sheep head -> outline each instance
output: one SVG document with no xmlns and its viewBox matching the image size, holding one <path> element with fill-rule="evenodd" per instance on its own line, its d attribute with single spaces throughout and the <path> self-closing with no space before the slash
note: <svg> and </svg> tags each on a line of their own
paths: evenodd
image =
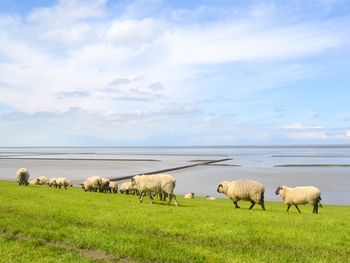
<svg viewBox="0 0 350 263">
<path fill-rule="evenodd" d="M 217 192 L 220 193 L 226 193 L 227 189 L 227 184 L 230 182 L 226 181 L 221 181 L 223 182 L 220 182 L 217 188 Z"/>
<path fill-rule="evenodd" d="M 281 186 L 280 186 L 276 189 L 275 194 L 278 195 L 283 196 L 281 197 L 285 196 L 285 192 L 287 188 L 287 186 L 283 185 Z"/>
</svg>

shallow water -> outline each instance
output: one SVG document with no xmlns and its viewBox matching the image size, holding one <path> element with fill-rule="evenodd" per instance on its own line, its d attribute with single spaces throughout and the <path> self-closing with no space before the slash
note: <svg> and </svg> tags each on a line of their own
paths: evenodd
<svg viewBox="0 0 350 263">
<path fill-rule="evenodd" d="M 120 177 L 149 172 L 175 167 L 189 165 L 202 160 L 215 160 L 229 157 L 234 159 L 213 165 L 199 166 L 170 172 L 177 180 L 176 191 L 179 195 L 191 191 L 199 195 L 209 195 L 220 197 L 216 192 L 216 186 L 221 180 L 255 179 L 264 184 L 266 189 L 266 200 L 280 200 L 274 194 L 275 189 L 282 184 L 290 186 L 315 185 L 321 189 L 323 203 L 350 204 L 350 167 L 337 167 L 336 165 L 350 165 L 350 147 L 305 147 L 186 147 L 168 148 L 164 147 L 154 148 L 21 148 L 0 148 L 0 179 L 7 180 L 15 180 L 16 170 L 21 167 L 28 167 L 32 177 L 43 175 L 49 177 L 67 177 L 78 183 L 86 177 L 97 175 L 111 178 Z M 335 165 L 331 167 L 274 167 L 278 165 Z M 239 167 L 228 165 L 241 165 Z"/>
</svg>

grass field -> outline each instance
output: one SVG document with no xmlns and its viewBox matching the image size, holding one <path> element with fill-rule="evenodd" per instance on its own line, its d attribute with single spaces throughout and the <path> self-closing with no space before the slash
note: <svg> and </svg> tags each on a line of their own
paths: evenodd
<svg viewBox="0 0 350 263">
<path fill-rule="evenodd" d="M 178 197 L 181 207 L 169 206 L 159 202 L 149 205 L 147 197 L 141 205 L 135 196 L 105 194 L 85 192 L 76 188 L 66 190 L 52 189 L 47 186 L 37 186 L 19 187 L 16 183 L 0 181 L 0 262 L 350 262 L 350 206 L 324 205 L 319 214 L 313 215 L 311 206 L 300 206 L 302 213 L 298 214 L 293 206 L 288 214 L 283 203 L 267 202 L 265 212 L 257 205 L 253 210 L 248 210 L 249 202 L 240 202 L 241 209 L 235 209 L 229 200 L 223 199 L 208 201 L 204 198 L 189 200 Z"/>
</svg>

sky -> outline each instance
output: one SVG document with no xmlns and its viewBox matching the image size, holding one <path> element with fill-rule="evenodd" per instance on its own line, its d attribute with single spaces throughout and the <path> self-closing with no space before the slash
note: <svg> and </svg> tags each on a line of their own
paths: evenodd
<svg viewBox="0 0 350 263">
<path fill-rule="evenodd" d="M 39 0 L 35 1 L 17 0 L 1 0 L 0 5 L 0 146 L 158 146 L 225 145 L 306 144 L 350 144 L 350 1 L 333 0 L 255 1 L 119 1 Z"/>
</svg>

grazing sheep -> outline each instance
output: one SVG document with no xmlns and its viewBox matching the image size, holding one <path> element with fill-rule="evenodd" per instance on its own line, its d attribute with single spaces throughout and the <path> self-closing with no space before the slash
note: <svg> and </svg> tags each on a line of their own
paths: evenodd
<svg viewBox="0 0 350 263">
<path fill-rule="evenodd" d="M 206 195 L 206 199 L 209 200 L 216 200 L 216 198 L 209 195 Z"/>
<path fill-rule="evenodd" d="M 40 176 L 36 178 L 38 180 L 38 184 L 43 185 L 43 184 L 47 184 L 48 182 L 48 178 L 44 176 Z"/>
<path fill-rule="evenodd" d="M 111 189 L 109 185 L 110 184 L 110 180 L 105 178 L 102 178 L 101 176 L 101 184 L 99 190 L 99 192 L 110 192 L 111 194 Z"/>
<path fill-rule="evenodd" d="M 30 176 L 29 172 L 27 168 L 22 168 L 18 169 L 18 170 L 16 174 L 16 177 L 19 184 L 19 185 L 23 185 L 26 186 L 30 183 L 28 181 Z"/>
<path fill-rule="evenodd" d="M 307 186 L 291 188 L 284 185 L 280 186 L 276 189 L 275 194 L 280 196 L 283 199 L 284 203 L 288 205 L 287 212 L 288 212 L 291 206 L 294 205 L 300 214 L 301 212 L 297 205 L 302 204 L 309 204 L 313 205 L 313 213 L 318 213 L 318 205 L 322 206 L 320 202 L 321 198 L 321 193 L 319 189 L 313 186 Z"/>
<path fill-rule="evenodd" d="M 38 185 L 39 183 L 38 184 L 38 180 L 39 179 L 36 178 L 32 179 L 30 182 L 29 180 L 29 184 L 34 185 Z"/>
<path fill-rule="evenodd" d="M 68 186 L 72 186 L 71 181 L 65 178 L 56 178 L 55 182 L 55 186 L 57 189 L 57 187 L 61 189 L 62 185 L 66 190 Z"/>
<path fill-rule="evenodd" d="M 82 185 L 82 188 L 86 191 L 92 191 L 97 192 L 97 190 L 101 189 L 102 182 L 102 178 L 98 176 L 93 176 L 85 179 Z"/>
<path fill-rule="evenodd" d="M 123 182 L 120 187 L 119 192 L 120 190 L 120 193 L 130 194 L 133 193 L 134 190 L 132 185 L 131 181 L 125 181 L 127 182 Z"/>
<path fill-rule="evenodd" d="M 178 205 L 176 198 L 173 192 L 176 184 L 176 180 L 172 176 L 168 174 L 153 174 L 151 175 L 139 175 L 135 176 L 131 179 L 132 187 L 137 188 L 140 193 L 140 202 L 142 202 L 144 197 L 148 192 L 151 200 L 151 205 L 153 201 L 153 197 L 152 193 L 165 193 L 169 195 L 169 199 L 168 203 L 169 205 L 174 197 L 174 202 L 177 207 Z"/>
<path fill-rule="evenodd" d="M 113 193 L 117 193 L 118 191 L 118 183 L 115 181 L 111 181 L 113 182 L 110 182 L 109 186 L 112 192 Z"/>
<path fill-rule="evenodd" d="M 56 186 L 56 181 L 54 181 L 58 178 L 54 177 L 52 178 L 50 178 L 47 182 L 47 184 L 50 186 L 48 187 Z"/>
<path fill-rule="evenodd" d="M 185 193 L 184 198 L 189 199 L 194 199 L 194 192 L 191 192 L 186 194 Z"/>
<path fill-rule="evenodd" d="M 224 181 L 219 184 L 217 188 L 217 192 L 225 194 L 229 198 L 234 202 L 235 208 L 240 208 L 237 203 L 240 200 L 246 200 L 251 202 L 249 209 L 252 209 L 256 203 L 260 204 L 263 210 L 265 210 L 264 203 L 264 193 L 265 189 L 263 185 L 257 181 L 251 180 L 239 180 L 235 181 Z"/>
</svg>

